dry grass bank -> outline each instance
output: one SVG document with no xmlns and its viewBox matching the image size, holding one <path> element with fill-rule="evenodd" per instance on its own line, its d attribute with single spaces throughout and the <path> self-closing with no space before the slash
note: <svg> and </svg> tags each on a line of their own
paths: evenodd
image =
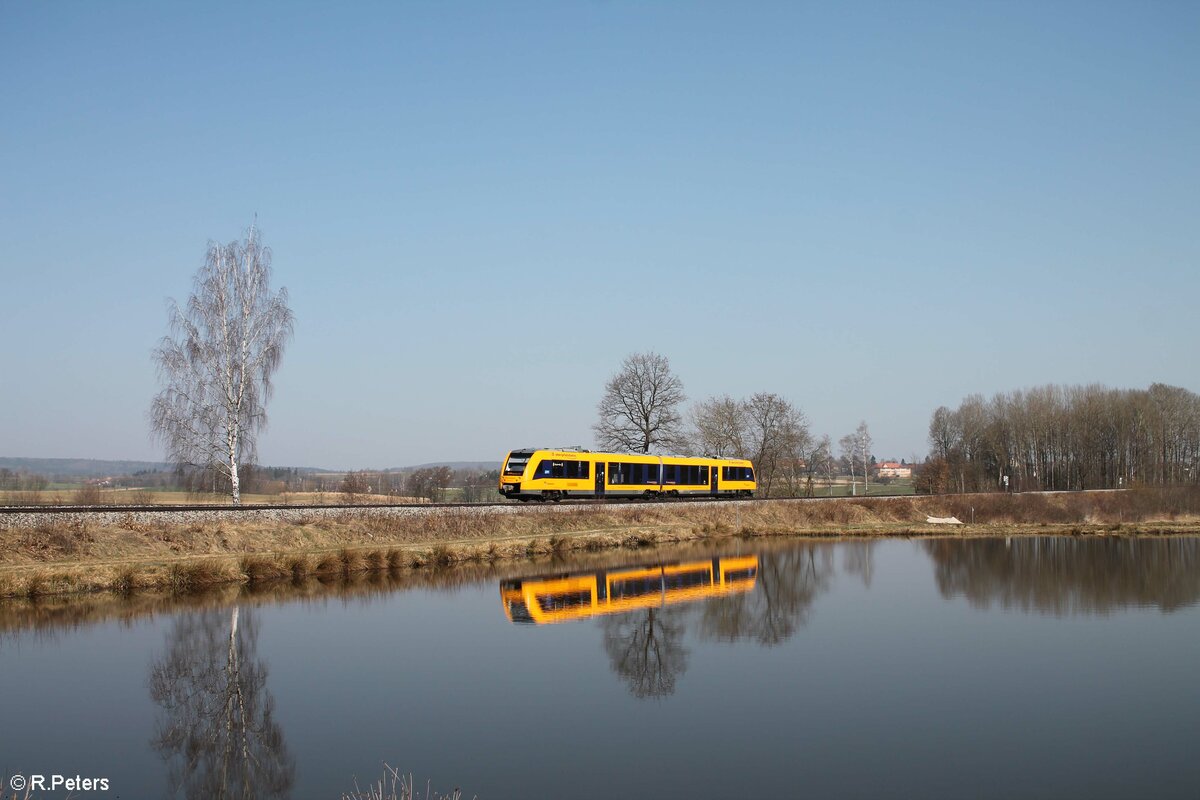
<svg viewBox="0 0 1200 800">
<path fill-rule="evenodd" d="M 1200 489 L 1033 495 L 983 495 L 718 503 L 579 506 L 556 510 L 531 509 L 505 513 L 454 509 L 412 516 L 386 517 L 363 515 L 354 511 L 293 521 L 220 522 L 180 525 L 135 523 L 94 525 L 83 519 L 64 525 L 0 529 L 0 596 L 33 598 L 68 593 L 107 591 L 123 594 L 148 591 L 181 594 L 224 584 L 255 585 L 463 563 L 485 563 L 547 554 L 748 536 L 811 535 L 819 536 L 1010 535 L 1049 533 L 1200 533 Z M 928 515 L 976 522 L 961 527 L 926 524 Z"/>
</svg>

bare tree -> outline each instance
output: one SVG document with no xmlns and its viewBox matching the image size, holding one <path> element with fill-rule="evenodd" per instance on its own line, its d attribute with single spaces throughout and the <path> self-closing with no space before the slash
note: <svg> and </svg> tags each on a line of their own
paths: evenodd
<svg viewBox="0 0 1200 800">
<path fill-rule="evenodd" d="M 272 392 L 271 377 L 279 365 L 286 345 L 293 333 L 293 318 L 286 289 L 271 293 L 271 251 L 262 245 L 259 231 L 252 225 L 244 240 L 224 244 L 210 243 L 204 266 L 195 274 L 193 290 L 184 309 L 171 300 L 169 306 L 171 334 L 163 338 L 153 354 L 163 388 L 151 404 L 150 418 L 153 435 L 165 445 L 169 458 L 180 464 L 217 469 L 228 479 L 233 504 L 240 503 L 239 466 L 255 459 L 257 436 L 267 423 L 265 405 Z"/>
<path fill-rule="evenodd" d="M 832 470 L 833 454 L 831 441 L 829 435 L 823 435 L 820 440 L 814 440 L 810 438 L 810 447 L 805 456 L 805 470 L 806 474 L 805 491 L 806 498 L 815 496 L 814 479 L 817 474 L 829 474 Z"/>
<path fill-rule="evenodd" d="M 727 396 L 713 397 L 694 406 L 689 413 L 693 427 L 692 444 L 695 452 L 718 457 L 744 457 L 746 453 L 746 416 L 744 403 Z"/>
<path fill-rule="evenodd" d="M 807 449 L 811 437 L 807 420 L 802 412 L 785 399 L 773 393 L 760 392 L 755 394 L 745 403 L 748 447 L 757 470 L 759 483 L 764 496 L 769 496 L 777 473 L 782 470 L 794 478 L 800 474 L 796 464 L 803 457 L 802 452 Z M 788 484 L 793 494 L 798 482 L 792 479 Z"/>
<path fill-rule="evenodd" d="M 430 499 L 435 502 L 441 501 L 445 502 L 446 491 L 453 481 L 453 470 L 448 466 L 443 465 L 433 468 L 431 482 L 433 486 L 434 492 Z"/>
<path fill-rule="evenodd" d="M 848 434 L 839 439 L 839 446 L 841 457 L 851 474 L 851 495 L 856 494 L 856 483 L 857 443 L 853 434 Z"/>
<path fill-rule="evenodd" d="M 655 353 L 632 354 L 625 359 L 619 372 L 610 378 L 598 407 L 598 421 L 593 427 L 599 448 L 647 453 L 652 449 L 669 450 L 680 448 L 685 444 L 679 407 L 686 399 L 680 379 L 671 372 L 668 359 Z"/>
<path fill-rule="evenodd" d="M 872 440 L 867 423 L 862 420 L 853 435 L 856 444 L 864 477 L 864 495 L 869 494 L 869 478 Z"/>
<path fill-rule="evenodd" d="M 409 496 L 419 498 L 430 498 L 432 490 L 432 472 L 431 468 L 420 468 L 408 474 L 405 480 L 405 490 Z"/>
<path fill-rule="evenodd" d="M 343 497 L 343 502 L 351 505 L 357 503 L 360 495 L 367 494 L 371 488 L 368 483 L 367 474 L 361 471 L 352 471 L 346 473 L 341 482 L 341 490 Z"/>
</svg>

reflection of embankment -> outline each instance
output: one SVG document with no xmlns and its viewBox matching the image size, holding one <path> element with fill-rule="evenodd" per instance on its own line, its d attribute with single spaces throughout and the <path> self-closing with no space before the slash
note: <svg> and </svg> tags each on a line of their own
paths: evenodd
<svg viewBox="0 0 1200 800">
<path fill-rule="evenodd" d="M 208 586 L 185 592 L 138 592 L 125 595 L 105 593 L 46 597 L 0 601 L 0 634 L 31 630 L 46 634 L 65 629 L 76 629 L 109 621 L 131 624 L 141 618 L 187 611 L 278 603 L 368 602 L 401 591 L 416 589 L 451 590 L 464 586 L 519 577 L 534 571 L 564 571 L 568 562 L 560 554 L 517 560 L 463 562 L 443 568 L 337 572 L 290 580 Z M 604 569 L 628 563 L 630 556 L 627 551 L 604 550 L 592 553 L 573 551 L 569 554 L 570 569 Z M 676 546 L 663 550 L 676 559 L 711 558 L 716 552 L 727 552 L 730 544 L 706 543 Z M 784 541 L 755 545 L 758 551 L 787 545 Z"/>
<path fill-rule="evenodd" d="M 1053 537 L 968 540 L 929 539 L 921 543 L 935 563 L 937 584 L 944 597 L 965 596 L 974 606 L 986 608 L 996 603 L 1003 607 L 1042 611 L 1060 615 L 1076 613 L 1104 613 L 1133 605 L 1155 606 L 1166 612 L 1196 603 L 1200 596 L 1200 537 L 1147 538 L 1127 537 L 1084 538 Z"/>
</svg>

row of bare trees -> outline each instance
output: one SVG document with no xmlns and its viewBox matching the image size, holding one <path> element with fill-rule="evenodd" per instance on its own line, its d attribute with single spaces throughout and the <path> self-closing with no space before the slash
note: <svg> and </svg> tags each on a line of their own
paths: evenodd
<svg viewBox="0 0 1200 800">
<path fill-rule="evenodd" d="M 856 431 L 841 439 L 841 460 L 835 457 L 830 436 L 815 436 L 803 411 L 777 393 L 759 392 L 741 400 L 727 395 L 701 400 L 685 412 L 686 397 L 681 380 L 671 370 L 668 359 L 656 353 L 640 353 L 627 356 L 619 371 L 608 380 L 598 410 L 598 421 L 593 427 L 598 447 L 605 450 L 640 452 L 675 452 L 750 459 L 756 466 L 760 494 L 812 495 L 818 475 L 831 480 L 834 473 L 848 471 L 854 488 L 860 475 L 866 491 L 872 459 L 870 432 L 864 421 Z"/>
<path fill-rule="evenodd" d="M 1200 482 L 1200 395 L 1182 388 L 1155 383 L 1147 389 L 1112 389 L 1101 385 L 1071 386 L 1048 385 L 1032 389 L 998 394 L 988 401 L 978 394 L 966 398 L 954 411 L 942 406 L 933 413 L 929 428 L 930 457 L 917 477 L 918 490 L 928 492 L 1010 490 L 1065 490 L 1125 487 L 1136 483 L 1163 485 Z"/>
<path fill-rule="evenodd" d="M 49 485 L 49 480 L 46 476 L 36 473 L 11 470 L 7 468 L 0 468 L 0 490 L 13 491 L 42 491 Z"/>
<path fill-rule="evenodd" d="M 688 440 L 691 451 L 718 456 L 750 459 L 756 466 L 760 490 L 763 494 L 780 493 L 790 496 L 812 496 L 815 476 L 829 473 L 833 466 L 831 444 L 828 436 L 817 438 L 812 432 L 806 415 L 788 400 L 774 393 L 759 392 L 746 399 L 737 399 L 727 396 L 709 398 L 693 406 L 689 413 L 691 425 Z"/>
<path fill-rule="evenodd" d="M 354 503 L 363 495 L 375 494 L 396 497 L 400 496 L 422 498 L 435 502 L 445 501 L 451 488 L 459 489 L 460 501 L 470 503 L 490 499 L 499 478 L 498 470 L 464 469 L 457 470 L 445 465 L 419 468 L 408 472 L 381 472 L 357 471 L 345 473 L 340 482 L 339 490 L 347 502 Z"/>
</svg>

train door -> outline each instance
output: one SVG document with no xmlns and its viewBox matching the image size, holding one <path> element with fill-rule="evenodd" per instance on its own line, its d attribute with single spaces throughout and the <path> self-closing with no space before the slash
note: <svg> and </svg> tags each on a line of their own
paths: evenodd
<svg viewBox="0 0 1200 800">
<path fill-rule="evenodd" d="M 603 497 L 605 493 L 605 471 L 606 465 L 604 461 L 595 461 L 595 497 Z"/>
<path fill-rule="evenodd" d="M 718 496 L 719 488 L 718 480 L 719 468 L 718 466 L 710 466 L 710 492 L 711 496 L 716 497 Z"/>
</svg>

